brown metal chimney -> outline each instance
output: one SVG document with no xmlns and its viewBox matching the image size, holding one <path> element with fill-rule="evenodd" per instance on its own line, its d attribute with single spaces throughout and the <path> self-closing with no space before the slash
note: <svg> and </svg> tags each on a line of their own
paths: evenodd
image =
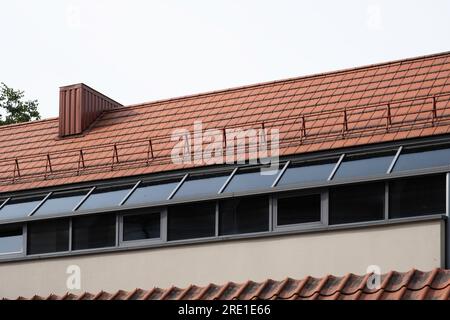
<svg viewBox="0 0 450 320">
<path fill-rule="evenodd" d="M 71 135 L 80 134 L 92 124 L 97 118 L 103 111 L 108 110 L 122 106 L 122 105 L 82 83 L 61 87 L 60 88 L 59 113 L 59 136 L 62 137 Z"/>
</svg>

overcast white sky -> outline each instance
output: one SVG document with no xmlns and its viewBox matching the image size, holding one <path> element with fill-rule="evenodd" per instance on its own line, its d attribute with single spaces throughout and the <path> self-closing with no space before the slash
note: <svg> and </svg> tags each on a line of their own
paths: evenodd
<svg viewBox="0 0 450 320">
<path fill-rule="evenodd" d="M 360 1 L 288 1 L 234 0 L 148 1 L 60 1 L 2 0 L 0 4 L 0 81 L 15 88 L 25 90 L 27 98 L 39 99 L 42 117 L 52 117 L 58 114 L 58 88 L 63 85 L 84 82 L 125 105 L 188 94 L 290 77 L 450 50 L 450 1 Z"/>
</svg>

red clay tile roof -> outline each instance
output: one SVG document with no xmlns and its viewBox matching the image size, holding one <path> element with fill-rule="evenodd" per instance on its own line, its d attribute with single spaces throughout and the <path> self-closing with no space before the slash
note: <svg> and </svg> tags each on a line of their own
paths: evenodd
<svg viewBox="0 0 450 320">
<path fill-rule="evenodd" d="M 61 297 L 53 294 L 46 297 L 34 296 L 31 300 L 253 300 L 257 299 L 272 300 L 276 299 L 287 300 L 320 300 L 324 299 L 347 300 L 448 300 L 450 293 L 450 270 L 437 269 L 427 272 L 418 271 L 413 269 L 408 272 L 390 272 L 381 276 L 381 285 L 379 289 L 369 289 L 366 284 L 370 275 L 360 276 L 348 274 L 342 277 L 328 276 L 321 278 L 307 277 L 301 280 L 296 280 L 289 278 L 282 281 L 267 280 L 261 283 L 251 281 L 241 284 L 229 282 L 223 285 L 210 284 L 204 287 L 192 285 L 184 289 L 173 287 L 166 289 L 154 288 L 150 290 L 136 289 L 132 291 L 126 291 L 120 290 L 114 293 L 109 293 L 102 291 L 96 294 L 88 293 L 77 295 L 67 293 Z M 25 298 L 19 296 L 19 300 Z"/>
<path fill-rule="evenodd" d="M 186 168 L 191 165 L 175 165 L 170 160 L 170 151 L 175 143 L 170 141 L 171 132 L 176 128 L 192 128 L 194 120 L 202 120 L 205 129 L 238 127 L 269 128 L 280 128 L 280 155 L 289 155 L 329 149 L 450 133 L 450 52 L 439 54 L 327 73 L 189 96 L 125 107 L 105 112 L 82 136 L 58 139 L 58 118 L 22 124 L 0 127 L 0 192 L 18 190 L 136 175 Z M 115 143 L 120 163 L 113 163 Z M 154 156 L 149 161 L 150 139 Z"/>
</svg>

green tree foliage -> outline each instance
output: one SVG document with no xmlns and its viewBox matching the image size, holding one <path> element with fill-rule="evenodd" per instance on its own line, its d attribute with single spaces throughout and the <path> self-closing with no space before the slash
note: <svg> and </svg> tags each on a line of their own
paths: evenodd
<svg viewBox="0 0 450 320">
<path fill-rule="evenodd" d="M 0 125 L 3 125 L 17 123 L 26 122 L 40 119 L 40 115 L 37 109 L 38 104 L 38 100 L 32 100 L 24 101 L 24 92 L 19 90 L 14 89 L 9 87 L 2 82 L 0 85 Z"/>
</svg>

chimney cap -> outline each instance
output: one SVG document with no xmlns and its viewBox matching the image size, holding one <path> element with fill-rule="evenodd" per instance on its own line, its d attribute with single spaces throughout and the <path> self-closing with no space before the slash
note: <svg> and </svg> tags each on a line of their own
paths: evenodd
<svg viewBox="0 0 450 320">
<path fill-rule="evenodd" d="M 104 96 L 103 97 L 120 106 L 124 106 L 122 104 L 107 96 L 103 94 L 97 90 L 90 86 L 82 82 L 79 83 L 78 83 L 67 85 L 61 86 L 59 87 L 60 91 L 63 90 L 78 88 L 83 88 L 91 91 L 94 92 L 100 96 Z"/>
</svg>

